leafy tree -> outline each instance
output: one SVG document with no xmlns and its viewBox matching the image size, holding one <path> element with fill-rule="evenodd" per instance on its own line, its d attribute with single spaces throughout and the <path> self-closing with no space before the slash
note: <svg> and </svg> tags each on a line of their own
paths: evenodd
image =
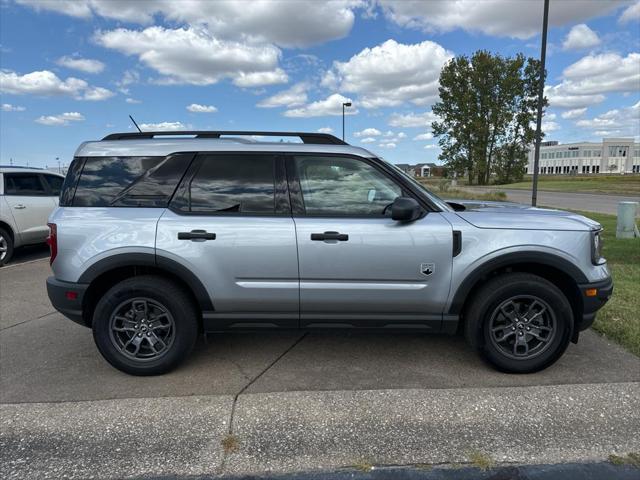
<svg viewBox="0 0 640 480">
<path fill-rule="evenodd" d="M 476 51 L 471 58 L 463 55 L 451 60 L 442 70 L 440 76 L 440 101 L 433 106 L 432 111 L 441 119 L 432 123 L 433 134 L 438 137 L 442 151 L 439 158 L 453 171 L 461 175 L 466 173 L 470 183 L 488 184 L 493 173 L 499 182 L 507 182 L 520 179 L 523 174 L 528 149 L 535 137 L 534 123 L 537 104 L 537 90 L 539 75 L 539 61 L 519 54 L 512 58 L 494 55 L 486 51 Z"/>
</svg>

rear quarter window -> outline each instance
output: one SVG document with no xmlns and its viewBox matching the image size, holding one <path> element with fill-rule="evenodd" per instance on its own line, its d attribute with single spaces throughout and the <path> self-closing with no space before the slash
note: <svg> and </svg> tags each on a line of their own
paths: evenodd
<svg viewBox="0 0 640 480">
<path fill-rule="evenodd" d="M 67 179 L 78 173 L 78 179 L 72 202 L 72 206 L 91 207 L 166 207 L 174 191 L 181 179 L 193 156 L 192 154 L 176 154 L 165 157 L 88 157 L 84 159 L 80 173 L 70 171 Z"/>
</svg>

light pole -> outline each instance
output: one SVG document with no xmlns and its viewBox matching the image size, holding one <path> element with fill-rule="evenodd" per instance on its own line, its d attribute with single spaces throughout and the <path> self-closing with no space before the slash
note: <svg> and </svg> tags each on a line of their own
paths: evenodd
<svg viewBox="0 0 640 480">
<path fill-rule="evenodd" d="M 538 89 L 538 100 L 536 126 L 536 132 L 534 154 L 534 167 L 532 187 L 532 199 L 531 203 L 534 208 L 537 204 L 537 195 L 538 179 L 539 161 L 541 138 L 542 134 L 541 129 L 542 114 L 544 93 L 545 75 L 546 46 L 547 42 L 547 33 L 549 4 L 549 0 L 545 0 L 544 4 L 543 23 L 541 51 L 540 68 L 540 75 Z"/>
<path fill-rule="evenodd" d="M 342 138 L 343 142 L 345 138 L 345 107 L 351 107 L 353 103 L 349 102 L 345 102 L 343 103 L 342 104 Z"/>
</svg>

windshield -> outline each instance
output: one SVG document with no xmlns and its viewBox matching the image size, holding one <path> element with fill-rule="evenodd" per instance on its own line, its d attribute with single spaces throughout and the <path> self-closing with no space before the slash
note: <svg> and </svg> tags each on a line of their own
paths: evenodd
<svg viewBox="0 0 640 480">
<path fill-rule="evenodd" d="M 412 176 L 408 174 L 404 171 L 395 165 L 386 161 L 386 160 L 379 158 L 379 160 L 383 162 L 387 165 L 393 167 L 397 171 L 413 185 L 417 187 L 427 195 L 431 201 L 444 211 L 454 212 L 453 208 L 445 201 L 436 195 L 428 189 L 423 184 L 419 182 Z"/>
</svg>

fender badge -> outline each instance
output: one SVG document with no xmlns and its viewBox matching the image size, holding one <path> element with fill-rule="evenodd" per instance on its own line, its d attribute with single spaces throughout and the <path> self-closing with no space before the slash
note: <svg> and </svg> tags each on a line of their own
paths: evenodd
<svg viewBox="0 0 640 480">
<path fill-rule="evenodd" d="M 426 276 L 429 276 L 433 274 L 435 270 L 435 264 L 433 263 L 422 263 L 420 266 L 420 273 L 421 273 Z"/>
</svg>

